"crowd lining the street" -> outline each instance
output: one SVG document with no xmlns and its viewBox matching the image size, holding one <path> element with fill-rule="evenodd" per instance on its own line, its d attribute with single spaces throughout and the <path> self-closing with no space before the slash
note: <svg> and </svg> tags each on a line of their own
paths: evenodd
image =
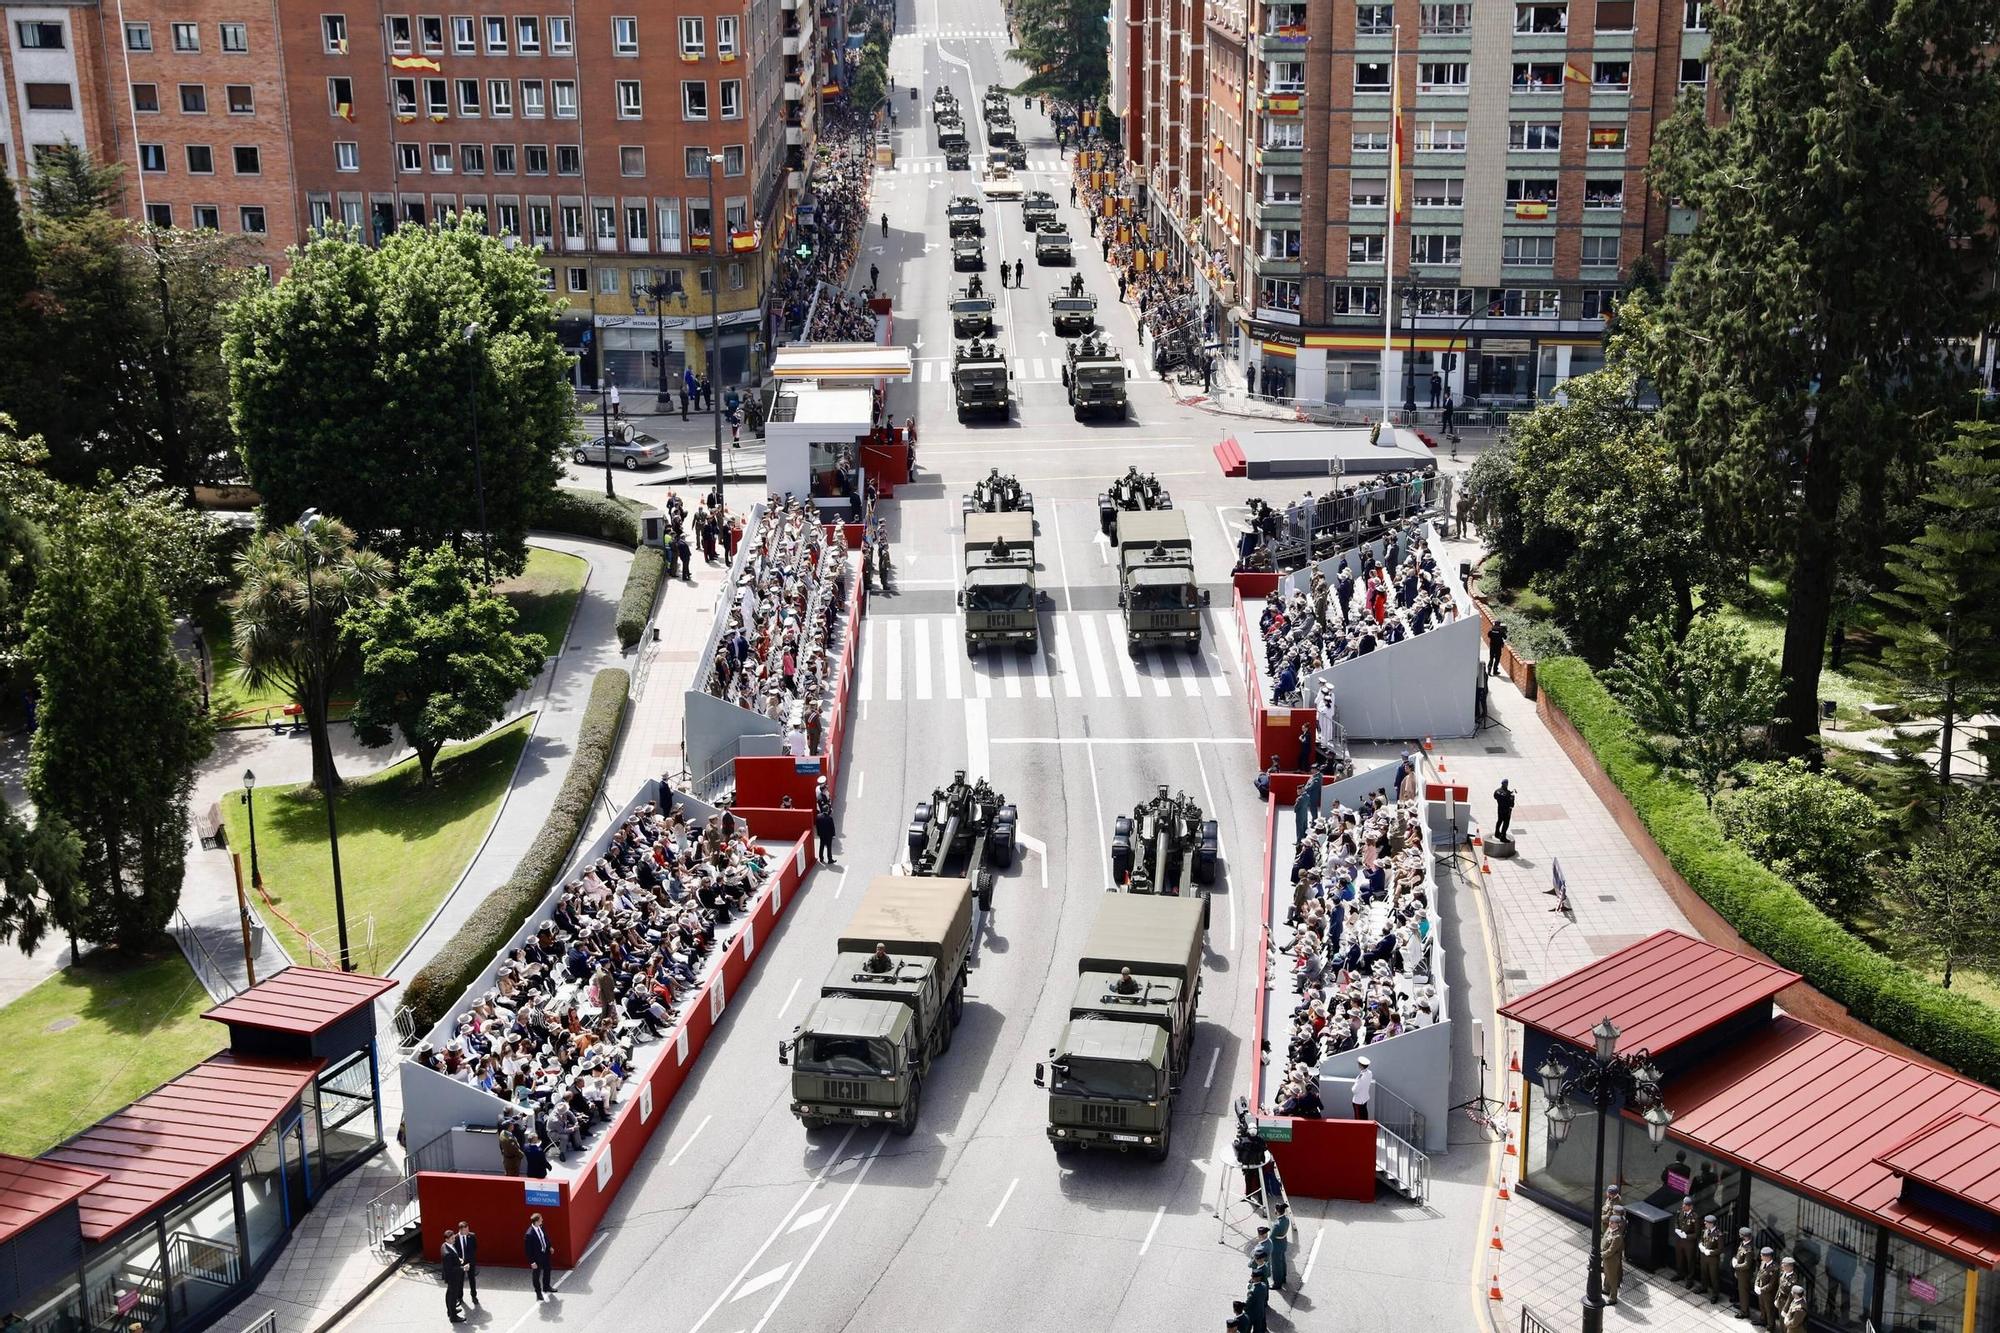
<svg viewBox="0 0 2000 1333">
<path fill-rule="evenodd" d="M 1274 589 L 1258 619 L 1266 669 L 1276 703 L 1294 702 L 1308 676 L 1327 667 L 1370 653 L 1457 619 L 1458 603 L 1425 542 L 1419 540 L 1400 548 L 1398 542 L 1386 542 L 1380 563 L 1368 547 L 1358 552 L 1359 573 L 1345 556 L 1330 581 L 1319 567 L 1314 569 L 1309 586 L 1286 596 Z"/>
<path fill-rule="evenodd" d="M 875 338 L 874 318 L 862 294 L 845 291 L 845 284 L 859 252 L 861 236 L 869 220 L 866 214 L 873 171 L 873 157 L 866 127 L 842 107 L 829 105 L 822 113 L 818 142 L 819 159 L 813 171 L 813 196 L 816 239 L 809 257 L 800 259 L 795 249 L 785 253 L 775 283 L 774 303 L 782 313 L 785 330 L 806 342 L 871 341 Z"/>
<path fill-rule="evenodd" d="M 845 544 L 831 541 L 809 504 L 790 498 L 770 503 L 743 537 L 750 549 L 734 593 L 735 599 L 704 684 L 708 694 L 786 724 L 786 748 L 796 756 L 819 753 L 829 687 L 829 646 L 840 609 L 845 579 Z"/>
</svg>

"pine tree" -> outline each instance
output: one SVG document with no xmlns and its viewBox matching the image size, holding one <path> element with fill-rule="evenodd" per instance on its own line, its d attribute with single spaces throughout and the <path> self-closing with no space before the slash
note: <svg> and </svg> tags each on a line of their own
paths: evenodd
<svg viewBox="0 0 2000 1333">
<path fill-rule="evenodd" d="M 1727 117 L 1712 124 L 1698 98 L 1687 100 L 1653 143 L 1653 185 L 1697 213 L 1696 230 L 1674 249 L 1655 352 L 1664 431 L 1699 484 L 1709 538 L 1740 560 L 1774 537 L 1790 550 L 1790 599 L 1781 669 L 1786 691 L 1779 742 L 1798 753 L 1816 734 L 1818 685 L 1839 561 L 1838 511 L 1847 486 L 1872 484 L 1894 455 L 1931 446 L 1970 382 L 1960 341 L 1993 324 L 1995 237 L 1988 201 L 2000 194 L 2000 80 L 1993 65 L 1993 0 L 1937 0 L 1917 6 L 1878 0 L 1734 0 L 1716 8 L 1714 78 Z"/>
<path fill-rule="evenodd" d="M 1024 64 L 1033 72 L 1012 90 L 1027 96 L 1047 96 L 1087 110 L 1100 104 L 1108 87 L 1107 0 L 1022 0 L 1015 6 L 1015 28 L 1020 45 L 1008 55 Z"/>
<path fill-rule="evenodd" d="M 95 214 L 115 212 L 122 195 L 123 166 L 99 161 L 88 149 L 67 140 L 39 152 L 31 181 L 31 202 L 36 214 L 51 220 L 74 221 Z"/>
<path fill-rule="evenodd" d="M 32 299 L 35 283 L 35 267 L 14 182 L 0 168 L 0 414 L 16 415 L 36 373 L 38 312 Z"/>
</svg>

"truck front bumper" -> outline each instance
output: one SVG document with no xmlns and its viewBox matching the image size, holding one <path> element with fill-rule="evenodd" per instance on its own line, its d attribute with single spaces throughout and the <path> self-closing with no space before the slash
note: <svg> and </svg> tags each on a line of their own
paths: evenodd
<svg viewBox="0 0 2000 1333">
<path fill-rule="evenodd" d="M 966 641 L 969 645 L 977 645 L 981 644 L 1035 642 L 1038 637 L 1037 629 L 1030 627 L 1015 629 L 987 629 L 967 630 Z"/>
<path fill-rule="evenodd" d="M 1047 1135 L 1051 1143 L 1060 1146 L 1076 1146 L 1123 1151 L 1144 1151 L 1158 1146 L 1158 1136 L 1150 1133 L 1118 1131 L 1066 1125 L 1047 1127 Z"/>
<path fill-rule="evenodd" d="M 867 1124 L 893 1120 L 900 1114 L 900 1108 L 869 1105 L 853 1105 L 819 1102 L 793 1102 L 791 1106 L 792 1113 L 801 1118 L 812 1117 L 831 1122 Z"/>
</svg>

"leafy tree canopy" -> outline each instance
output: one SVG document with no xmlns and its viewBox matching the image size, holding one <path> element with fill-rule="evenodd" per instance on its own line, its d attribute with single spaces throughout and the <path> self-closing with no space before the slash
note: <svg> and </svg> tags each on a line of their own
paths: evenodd
<svg viewBox="0 0 2000 1333">
<path fill-rule="evenodd" d="M 1720 793 L 1715 803 L 1716 816 L 1729 837 L 1824 910 L 1842 920 L 1850 920 L 1855 910 L 1869 902 L 1873 896 L 1876 854 L 1880 841 L 1880 820 L 1875 804 L 1836 775 L 1811 770 L 1802 759 L 1750 766 L 1744 785 Z"/>
<path fill-rule="evenodd" d="M 1022 95 L 1045 96 L 1087 109 L 1099 105 L 1108 87 L 1108 0 L 1023 0 L 1014 7 L 1014 23 L 1020 45 L 1007 54 L 1025 65 L 1033 72 L 1013 89 Z"/>
<path fill-rule="evenodd" d="M 1954 804 L 1939 827 L 1916 844 L 1909 859 L 1886 877 L 1896 947 L 1908 961 L 1942 970 L 1941 984 L 1949 989 L 1957 965 L 2000 968 L 2000 810 L 1991 791 L 1979 791 Z"/>
<path fill-rule="evenodd" d="M 1605 678 L 1607 686 L 1646 735 L 1646 746 L 1656 763 L 1689 776 L 1711 805 L 1725 777 L 1748 756 L 1757 737 L 1773 724 L 1780 692 L 1775 672 L 1751 650 L 1741 629 L 1712 617 L 1700 617 L 1683 638 L 1677 638 L 1669 621 L 1655 621 L 1638 629 Z"/>
</svg>

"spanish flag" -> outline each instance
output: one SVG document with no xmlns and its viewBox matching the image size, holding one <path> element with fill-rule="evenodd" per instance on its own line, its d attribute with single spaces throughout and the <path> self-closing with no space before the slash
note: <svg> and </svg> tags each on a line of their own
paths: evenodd
<svg viewBox="0 0 2000 1333">
<path fill-rule="evenodd" d="M 392 69 L 400 71 L 416 71 L 441 72 L 441 65 L 435 60 L 428 57 L 412 55 L 413 56 L 394 56 L 390 61 Z"/>
<path fill-rule="evenodd" d="M 748 231 L 732 230 L 730 234 L 730 245 L 732 252 L 739 253 L 753 251 L 758 248 L 758 238 L 755 231 Z"/>
<path fill-rule="evenodd" d="M 1549 206 L 1546 202 L 1522 200 L 1514 205 L 1514 215 L 1517 220 L 1546 220 L 1549 215 Z"/>
<path fill-rule="evenodd" d="M 336 115 L 340 118 L 349 122 L 353 121 L 352 103 L 342 102 L 336 105 Z"/>
<path fill-rule="evenodd" d="M 1590 134 L 1590 143 L 1593 148 L 1621 147 L 1624 140 L 1624 129 L 1615 127 L 1593 128 Z"/>
<path fill-rule="evenodd" d="M 1582 84 L 1587 87 L 1591 85 L 1592 81 L 1588 75 L 1573 65 L 1565 63 L 1564 68 L 1564 81 Z"/>
<path fill-rule="evenodd" d="M 1404 152 L 1404 122 L 1400 91 L 1400 63 L 1392 73 L 1392 139 L 1389 169 L 1390 203 L 1393 220 L 1397 222 L 1404 221 L 1404 200 L 1402 182 L 1402 168 Z"/>
</svg>

